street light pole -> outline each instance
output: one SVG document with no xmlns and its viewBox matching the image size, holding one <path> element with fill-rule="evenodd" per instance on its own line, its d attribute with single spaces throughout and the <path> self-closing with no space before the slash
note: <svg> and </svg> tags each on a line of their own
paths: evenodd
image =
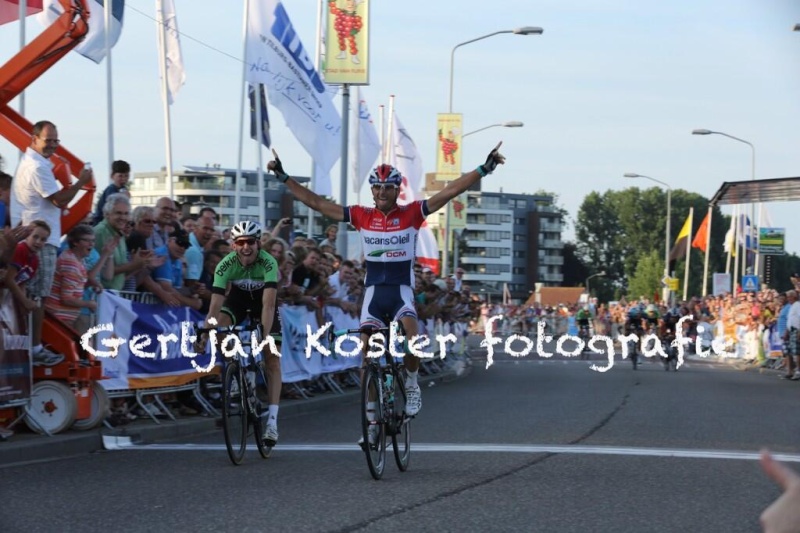
<svg viewBox="0 0 800 533">
<path fill-rule="evenodd" d="M 602 277 L 606 275 L 606 271 L 602 271 L 598 273 L 596 273 L 591 275 L 586 278 L 585 286 L 587 295 L 587 302 L 590 295 L 589 282 L 589 280 L 593 278 L 594 277 Z"/>
<path fill-rule="evenodd" d="M 510 128 L 523 127 L 524 123 L 520 121 L 507 121 L 507 122 L 492 124 L 464 134 L 462 134 L 462 139 L 470 135 L 495 127 L 505 127 Z"/>
<path fill-rule="evenodd" d="M 452 113 L 454 72 L 454 62 L 455 52 L 459 47 L 497 35 L 510 33 L 518 35 L 541 35 L 544 30 L 540 27 L 525 26 L 509 30 L 503 30 L 490 33 L 458 44 L 451 49 L 450 68 L 449 90 L 448 107 L 448 113 Z M 449 247 L 451 238 L 450 233 L 450 210 L 446 206 L 445 219 L 444 252 L 443 253 L 442 276 L 446 278 L 449 268 Z"/>
<path fill-rule="evenodd" d="M 724 136 L 736 141 L 740 142 L 749 146 L 751 150 L 751 181 L 755 181 L 755 174 L 756 158 L 754 145 L 750 142 L 740 138 L 722 132 L 705 129 L 696 129 L 692 131 L 692 135 L 710 135 L 715 134 Z M 751 247 L 755 242 L 755 236 L 754 232 L 756 227 L 761 222 L 755 220 L 755 204 L 751 203 L 750 224 L 750 229 Z M 758 276 L 760 257 L 757 247 L 755 250 L 753 274 Z M 744 251 L 742 255 L 742 275 L 746 275 L 746 267 L 747 249 L 745 240 Z M 734 279 L 734 291 L 739 280 Z"/>
<path fill-rule="evenodd" d="M 671 188 L 667 183 L 649 176 L 632 173 L 625 173 L 623 177 L 630 178 L 641 178 L 648 179 L 661 185 L 667 189 L 667 205 L 666 228 L 665 252 L 664 259 L 665 263 L 664 268 L 664 276 L 669 278 L 669 256 L 671 237 Z M 665 286 L 662 292 L 662 299 L 667 303 L 669 296 L 669 288 Z"/>
</svg>

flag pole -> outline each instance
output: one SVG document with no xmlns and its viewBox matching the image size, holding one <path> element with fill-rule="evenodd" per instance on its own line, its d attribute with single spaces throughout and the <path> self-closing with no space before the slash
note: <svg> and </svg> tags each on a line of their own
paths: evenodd
<svg viewBox="0 0 800 533">
<path fill-rule="evenodd" d="M 235 193 L 234 208 L 234 214 L 231 226 L 239 221 L 241 200 L 242 163 L 243 153 L 244 120 L 245 108 L 245 101 L 247 89 L 246 79 L 247 65 L 246 59 L 247 55 L 247 37 L 249 10 L 249 0 L 245 0 L 244 4 L 243 27 L 243 50 L 242 73 L 242 84 L 240 88 L 241 93 L 240 112 L 239 131 L 238 158 L 234 189 Z"/>
<path fill-rule="evenodd" d="M 690 207 L 689 222 L 689 234 L 686 243 L 686 258 L 684 278 L 683 297 L 683 301 L 687 301 L 688 293 L 688 289 L 689 269 L 691 253 L 692 232 L 693 224 L 693 207 Z"/>
<path fill-rule="evenodd" d="M 162 82 L 161 87 L 165 124 L 166 177 L 168 184 L 168 195 L 174 198 L 174 189 L 172 169 L 171 136 L 171 130 L 169 100 L 167 81 L 166 48 L 166 36 L 164 18 L 163 4 L 162 0 L 156 0 L 157 12 L 157 16 L 159 53 L 160 57 L 159 62 Z M 108 31 L 106 31 L 106 38 L 108 38 Z"/>
<path fill-rule="evenodd" d="M 738 204 L 735 209 L 734 229 L 733 258 L 734 271 L 732 289 L 734 297 L 738 295 L 737 287 L 738 285 L 739 263 L 739 231 L 740 217 Z"/>
<path fill-rule="evenodd" d="M 712 213 L 712 206 L 709 204 L 707 217 L 708 221 L 707 227 L 706 246 L 704 264 L 704 269 L 703 284 L 702 295 L 704 298 L 707 294 L 709 261 L 711 242 L 711 235 Z"/>
<path fill-rule="evenodd" d="M 347 205 L 347 190 L 348 156 L 349 124 L 350 87 L 349 84 L 342 84 L 342 128 L 341 132 L 342 136 L 341 149 L 340 175 L 341 179 L 340 184 L 340 203 L 343 207 Z M 338 226 L 337 249 L 338 253 L 345 259 L 347 258 L 347 223 L 341 221 Z"/>
<path fill-rule="evenodd" d="M 113 115 L 112 67 L 112 54 L 111 35 L 110 31 L 113 5 L 114 0 L 108 0 L 104 2 L 105 47 L 106 51 L 106 74 L 107 96 L 107 139 L 108 161 L 108 168 L 110 169 L 114 160 L 114 138 Z M 160 8 L 161 14 L 163 24 L 163 12 Z M 170 196 L 172 196 L 172 192 L 170 187 Z M 167 78 L 164 78 L 165 83 Z"/>
<path fill-rule="evenodd" d="M 727 249 L 726 266 L 725 273 L 730 274 L 731 257 L 734 249 L 733 248 L 735 245 L 735 223 L 737 210 L 737 206 L 734 205 L 732 209 L 731 221 L 728 232 L 726 233 L 725 240 L 725 244 L 727 244 Z M 732 241 L 728 244 L 728 236 L 730 233 Z"/>
<path fill-rule="evenodd" d="M 760 237 L 760 229 L 763 223 L 762 216 L 762 206 L 763 204 L 759 202 L 758 205 L 758 224 L 753 228 L 754 232 L 754 237 Z M 753 240 L 753 245 L 755 245 L 755 256 L 754 275 L 758 276 L 760 271 L 760 257 L 759 248 L 756 244 L 756 239 Z"/>
<path fill-rule="evenodd" d="M 354 149 L 355 153 L 351 154 L 353 158 L 351 165 L 352 174 L 351 179 L 354 187 L 354 191 L 358 196 L 360 202 L 360 193 L 359 195 L 360 185 L 359 181 L 361 173 L 359 156 L 360 144 L 360 119 L 361 97 L 360 86 L 355 86 L 355 105 L 350 106 L 354 115 L 353 142 L 351 145 Z"/>
<path fill-rule="evenodd" d="M 254 88 L 254 96 L 256 120 L 256 137 L 257 159 L 257 184 L 256 189 L 259 195 L 259 223 L 263 230 L 266 226 L 265 199 L 265 186 L 262 157 L 263 129 L 261 99 L 262 91 L 265 91 L 263 84 L 259 83 Z"/>
<path fill-rule="evenodd" d="M 317 5 L 316 12 L 317 16 L 315 40 L 315 68 L 317 72 L 321 72 L 322 38 L 323 33 L 322 31 L 323 9 L 324 9 L 323 0 L 317 0 Z M 310 190 L 314 191 L 317 179 L 316 172 L 317 165 L 312 156 L 309 186 Z M 314 221 L 315 211 L 309 208 L 307 222 L 307 237 L 312 238 L 314 226 Z M 342 229 L 340 224 L 339 230 Z"/>
</svg>

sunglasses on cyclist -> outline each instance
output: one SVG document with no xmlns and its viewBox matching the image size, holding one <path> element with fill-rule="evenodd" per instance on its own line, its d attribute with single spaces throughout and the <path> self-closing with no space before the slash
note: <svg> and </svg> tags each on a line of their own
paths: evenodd
<svg viewBox="0 0 800 533">
<path fill-rule="evenodd" d="M 397 185 L 393 184 L 375 184 L 371 186 L 371 187 L 373 191 L 380 191 L 387 190 L 394 191 L 398 188 Z"/>
<path fill-rule="evenodd" d="M 245 238 L 241 239 L 237 239 L 235 242 L 236 245 L 241 246 L 248 245 L 252 246 L 256 244 L 256 239 L 254 238 Z"/>
</svg>

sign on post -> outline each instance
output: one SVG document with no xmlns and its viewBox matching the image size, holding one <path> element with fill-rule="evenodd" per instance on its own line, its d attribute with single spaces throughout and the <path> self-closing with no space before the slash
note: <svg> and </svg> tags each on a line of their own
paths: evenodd
<svg viewBox="0 0 800 533">
<path fill-rule="evenodd" d="M 437 118 L 437 161 L 436 166 L 437 180 L 442 181 L 451 181 L 456 179 L 461 176 L 461 147 L 463 130 L 462 125 L 462 114 L 439 114 Z"/>
<path fill-rule="evenodd" d="M 713 276 L 712 291 L 714 295 L 720 295 L 731 292 L 731 275 L 728 273 L 714 273 Z"/>
<path fill-rule="evenodd" d="M 369 0 L 363 0 L 359 2 L 353 2 L 349 0 L 332 0 L 327 2 L 328 12 L 326 20 L 327 32 L 326 48 L 323 68 L 325 83 L 330 84 L 369 85 Z"/>
<path fill-rule="evenodd" d="M 763 228 L 759 228 L 758 253 L 764 255 L 785 255 L 785 228 Z"/>
<path fill-rule="evenodd" d="M 757 292 L 759 288 L 759 276 L 753 275 L 744 275 L 742 278 L 742 290 L 745 292 Z"/>
</svg>

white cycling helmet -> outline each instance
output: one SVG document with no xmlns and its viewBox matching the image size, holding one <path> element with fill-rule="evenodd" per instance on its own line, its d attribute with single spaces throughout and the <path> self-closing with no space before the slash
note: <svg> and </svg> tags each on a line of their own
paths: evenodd
<svg viewBox="0 0 800 533">
<path fill-rule="evenodd" d="M 231 229 L 231 237 L 235 240 L 244 237 L 251 237 L 256 239 L 260 239 L 262 233 L 260 225 L 258 223 L 251 221 L 243 221 L 234 225 Z"/>
</svg>

